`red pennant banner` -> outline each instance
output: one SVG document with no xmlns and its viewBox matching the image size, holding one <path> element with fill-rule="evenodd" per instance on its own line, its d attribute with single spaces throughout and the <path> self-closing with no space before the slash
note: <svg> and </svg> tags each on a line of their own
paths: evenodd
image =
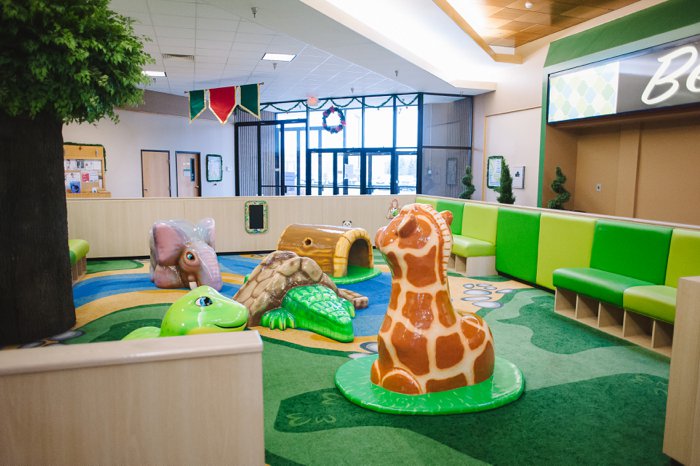
<svg viewBox="0 0 700 466">
<path fill-rule="evenodd" d="M 210 109 L 221 123 L 225 124 L 233 112 L 236 102 L 236 87 L 234 86 L 219 88 L 209 89 L 209 107 Z"/>
</svg>

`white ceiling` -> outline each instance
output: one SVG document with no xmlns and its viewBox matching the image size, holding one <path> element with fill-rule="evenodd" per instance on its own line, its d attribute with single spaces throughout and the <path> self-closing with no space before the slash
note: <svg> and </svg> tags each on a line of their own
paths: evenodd
<svg viewBox="0 0 700 466">
<path fill-rule="evenodd" d="M 180 95 L 190 90 L 263 82 L 260 101 L 271 102 L 319 97 L 403 93 L 416 91 L 472 95 L 495 90 L 497 83 L 518 65 L 496 62 L 482 49 L 431 0 L 110 0 L 112 9 L 135 20 L 134 31 L 146 39 L 145 49 L 156 61 L 145 69 L 166 71 L 168 77 L 155 79 L 146 89 Z M 297 54 L 291 63 L 276 63 L 260 60 L 265 52 Z M 166 54 L 191 56 L 188 58 L 163 58 Z M 499 53 L 514 52 L 501 49 Z M 477 3 L 485 0 L 468 0 Z"/>
</svg>

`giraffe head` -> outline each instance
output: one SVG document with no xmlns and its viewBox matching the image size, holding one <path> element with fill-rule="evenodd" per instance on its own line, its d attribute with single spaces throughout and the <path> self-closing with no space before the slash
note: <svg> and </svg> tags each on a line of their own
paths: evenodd
<svg viewBox="0 0 700 466">
<path fill-rule="evenodd" d="M 450 227 L 453 217 L 451 212 L 445 211 L 438 213 L 432 206 L 425 204 L 410 204 L 403 207 L 397 216 L 386 226 L 379 229 L 375 237 L 375 244 L 385 257 L 394 277 L 398 279 L 402 274 L 404 260 L 398 259 L 408 254 L 418 257 L 428 254 L 435 255 L 435 265 L 439 267 L 439 273 L 444 283 L 446 279 L 447 263 L 451 252 L 452 238 Z"/>
</svg>

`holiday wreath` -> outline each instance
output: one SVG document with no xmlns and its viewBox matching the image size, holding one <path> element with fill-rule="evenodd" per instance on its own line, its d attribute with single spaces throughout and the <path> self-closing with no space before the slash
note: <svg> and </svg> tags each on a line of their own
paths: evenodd
<svg viewBox="0 0 700 466">
<path fill-rule="evenodd" d="M 322 123 L 323 129 L 328 131 L 333 134 L 337 133 L 343 130 L 346 125 L 345 117 L 341 109 L 331 106 L 323 112 L 322 117 Z M 338 125 L 330 127 L 328 126 L 327 121 L 328 116 L 334 113 L 338 113 L 339 121 Z"/>
</svg>

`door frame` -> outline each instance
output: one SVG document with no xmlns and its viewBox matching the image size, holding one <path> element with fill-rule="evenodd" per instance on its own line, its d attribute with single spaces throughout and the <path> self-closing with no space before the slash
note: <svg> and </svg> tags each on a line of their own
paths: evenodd
<svg viewBox="0 0 700 466">
<path fill-rule="evenodd" d="M 189 151 L 184 150 L 180 151 L 175 151 L 175 158 L 176 172 L 175 176 L 176 186 L 176 190 L 175 197 L 179 197 L 179 192 L 178 171 L 177 173 L 178 166 L 178 162 L 177 158 L 178 154 L 196 154 L 196 165 L 197 173 L 199 176 L 199 186 L 197 187 L 198 193 L 197 197 L 201 197 L 202 193 L 201 155 L 201 152 L 193 151 Z"/>
<path fill-rule="evenodd" d="M 162 150 L 158 149 L 154 150 L 146 149 L 141 149 L 140 153 L 141 165 L 141 184 L 142 198 L 146 197 L 145 196 L 144 185 L 143 160 L 143 152 L 154 152 L 167 153 L 168 157 L 167 156 L 168 166 L 168 196 L 172 198 L 172 194 L 171 187 L 172 189 L 171 176 L 171 167 L 170 150 Z"/>
</svg>

